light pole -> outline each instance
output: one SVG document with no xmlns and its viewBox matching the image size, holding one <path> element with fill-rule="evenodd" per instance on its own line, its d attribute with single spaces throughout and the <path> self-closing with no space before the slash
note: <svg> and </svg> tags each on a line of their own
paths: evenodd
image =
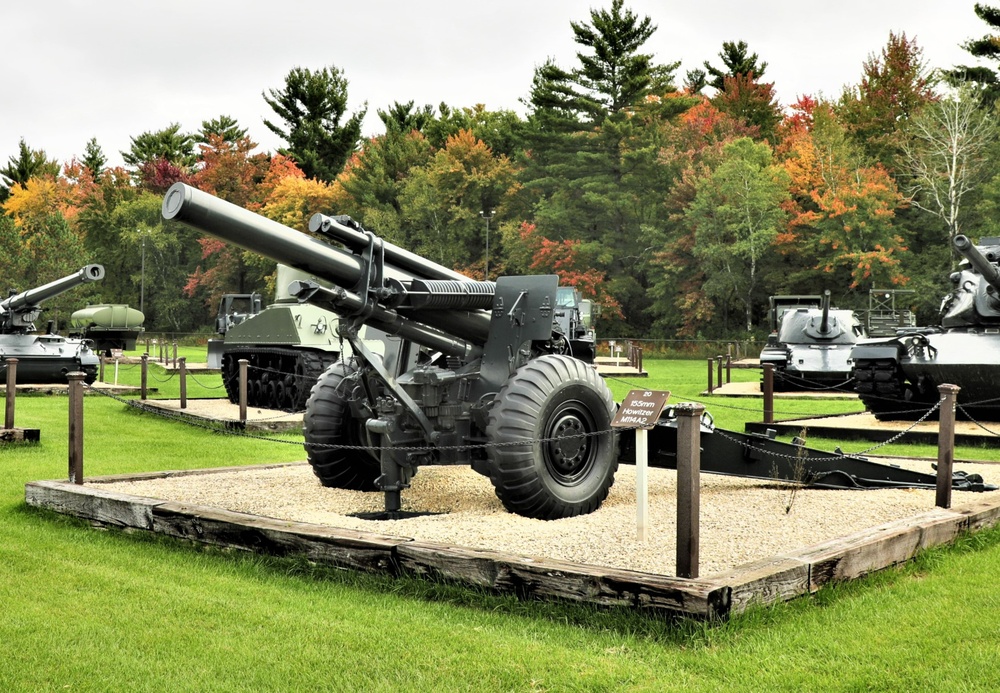
<svg viewBox="0 0 1000 693">
<path fill-rule="evenodd" d="M 488 273 L 489 267 L 489 235 L 490 221 L 494 215 L 495 210 L 491 209 L 489 210 L 480 211 L 480 216 L 484 218 L 486 222 L 485 245 L 485 261 L 484 280 L 489 281 Z"/>
<path fill-rule="evenodd" d="M 144 283 L 145 261 L 145 251 L 146 237 L 144 233 L 141 238 L 141 270 L 140 293 L 140 313 L 144 313 Z"/>
</svg>

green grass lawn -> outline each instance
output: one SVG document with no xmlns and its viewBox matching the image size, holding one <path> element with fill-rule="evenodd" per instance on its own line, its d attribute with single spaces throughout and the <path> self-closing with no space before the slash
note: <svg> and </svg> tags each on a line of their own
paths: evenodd
<svg viewBox="0 0 1000 693">
<path fill-rule="evenodd" d="M 66 398 L 57 396 L 18 397 L 17 425 L 42 429 L 39 445 L 0 445 L 0 691 L 174 690 L 178 691 L 405 690 L 548 691 L 669 690 L 722 691 L 806 690 L 995 691 L 1000 609 L 995 583 L 1000 567 L 1000 529 L 965 538 L 957 547 L 926 552 L 914 563 L 854 583 L 826 588 L 814 597 L 748 613 L 723 624 L 678 623 L 631 612 L 517 600 L 413 579 L 393 580 L 312 566 L 300 560 L 269 558 L 215 550 L 143 534 L 94 530 L 83 522 L 24 506 L 24 483 L 67 476 Z M 229 436 L 131 411 L 115 400 L 91 394 L 85 402 L 85 475 L 303 460 L 299 434 L 272 436 L 266 441 Z M 646 361 L 651 377 L 610 383 L 619 400 L 632 387 L 671 390 L 671 401 L 702 400 L 721 426 L 741 431 L 744 421 L 760 419 L 759 401 L 704 396 L 705 362 Z M 858 403 L 781 400 L 775 408 L 800 415 L 860 410 Z M 816 441 L 814 447 L 864 448 L 863 441 Z M 218 396 L 218 376 L 198 376 L 206 387 L 200 396 Z M 176 377 L 159 384 L 157 396 L 176 397 Z M 961 451 L 960 456 L 996 459 L 996 448 Z M 733 378 L 757 379 L 758 371 L 733 371 Z M 928 457 L 936 455 L 931 446 L 909 446 Z M 120 379 L 137 378 L 138 371 L 119 371 Z"/>
</svg>

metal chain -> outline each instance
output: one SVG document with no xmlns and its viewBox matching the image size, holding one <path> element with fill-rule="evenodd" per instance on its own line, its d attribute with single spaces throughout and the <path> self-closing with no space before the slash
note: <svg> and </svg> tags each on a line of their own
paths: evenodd
<svg viewBox="0 0 1000 693">
<path fill-rule="evenodd" d="M 977 426 L 988 433 L 995 436 L 1000 436 L 1000 433 L 997 432 L 990 429 L 973 417 L 963 405 L 955 405 L 968 419 L 970 421 Z M 986 400 L 990 402 L 994 400 Z"/>
<path fill-rule="evenodd" d="M 307 448 L 368 451 L 379 451 L 386 449 L 414 452 L 426 451 L 427 447 L 411 446 L 397 446 L 375 447 L 371 446 L 315 443 L 304 441 L 291 441 L 265 436 L 255 435 L 199 421 L 186 414 L 167 411 L 147 405 L 140 401 L 126 399 L 109 392 L 93 389 L 88 385 L 84 385 L 92 391 L 141 411 L 221 434 L 283 444 L 300 445 Z M 450 446 L 435 446 L 437 450 L 449 451 L 470 450 L 504 447 L 515 447 L 528 444 L 554 442 L 571 438 L 579 438 L 596 437 L 623 430 L 634 430 L 639 427 L 618 427 L 594 432 L 569 434 L 558 437 L 495 443 L 470 444 Z M 224 424 L 243 423 L 235 419 L 220 420 Z M 271 419 L 248 419 L 247 423 L 259 421 L 266 421 Z"/>
<path fill-rule="evenodd" d="M 943 399 L 932 407 L 918 420 L 914 422 L 907 428 L 899 432 L 890 438 L 862 451 L 848 454 L 842 453 L 832 459 L 845 459 L 858 457 L 866 455 L 896 442 L 906 434 L 910 432 L 918 425 L 923 422 L 941 406 Z M 818 458 L 803 457 L 774 452 L 754 447 L 751 443 L 740 440 L 728 435 L 722 429 L 717 429 L 713 432 L 730 441 L 773 457 L 805 462 L 824 461 L 831 459 L 830 457 Z"/>
</svg>

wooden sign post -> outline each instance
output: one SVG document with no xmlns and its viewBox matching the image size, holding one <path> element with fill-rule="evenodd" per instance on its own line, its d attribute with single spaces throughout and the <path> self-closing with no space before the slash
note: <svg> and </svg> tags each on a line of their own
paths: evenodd
<svg viewBox="0 0 1000 693">
<path fill-rule="evenodd" d="M 636 444 L 636 459 L 637 537 L 639 541 L 645 541 L 648 534 L 648 480 L 647 476 L 648 462 L 648 446 L 647 431 L 655 425 L 669 397 L 669 392 L 636 389 L 629 392 L 623 400 L 611 424 L 615 428 L 635 428 Z"/>
</svg>

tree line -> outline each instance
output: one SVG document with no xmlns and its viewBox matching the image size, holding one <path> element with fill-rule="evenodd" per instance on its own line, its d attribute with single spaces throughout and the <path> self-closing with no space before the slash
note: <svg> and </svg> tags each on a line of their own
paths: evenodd
<svg viewBox="0 0 1000 693">
<path fill-rule="evenodd" d="M 87 142 L 83 156 L 61 164 L 23 141 L 0 173 L 0 273 L 10 288 L 27 289 L 71 273 L 87 262 L 101 262 L 108 272 L 104 281 L 46 303 L 50 312 L 64 316 L 86 302 L 126 303 L 142 309 L 151 331 L 191 332 L 207 329 L 222 293 L 274 292 L 274 263 L 160 219 L 162 194 L 180 180 L 303 232 L 312 213 L 348 215 L 392 243 L 480 279 L 515 274 L 555 273 L 601 305 L 600 335 L 656 339 L 760 336 L 769 295 L 832 292 L 839 307 L 865 309 L 870 289 L 906 289 L 897 305 L 915 310 L 920 324 L 934 324 L 955 260 L 949 241 L 960 232 L 977 238 L 996 235 L 1000 200 L 999 79 L 991 66 L 928 66 L 916 40 L 895 33 L 861 65 L 860 79 L 835 98 L 804 96 L 786 107 L 779 104 L 764 61 L 743 41 L 724 42 L 716 60 L 680 76 L 677 67 L 642 50 L 656 29 L 650 17 L 639 17 L 618 0 L 569 26 L 579 50 L 572 66 L 549 61 L 536 67 L 523 117 L 512 111 L 396 102 L 378 112 L 385 134 L 362 138 L 363 111 L 348 112 L 348 78 L 335 66 L 290 69 L 282 86 L 261 94 L 275 116 L 264 123 L 286 146 L 263 153 L 241 125 L 226 114 L 207 121 L 193 134 L 176 125 L 132 137 L 121 167 L 110 167 L 96 138 Z M 962 46 L 981 62 L 1000 63 L 1000 9 L 975 5 L 989 33 Z"/>
</svg>

